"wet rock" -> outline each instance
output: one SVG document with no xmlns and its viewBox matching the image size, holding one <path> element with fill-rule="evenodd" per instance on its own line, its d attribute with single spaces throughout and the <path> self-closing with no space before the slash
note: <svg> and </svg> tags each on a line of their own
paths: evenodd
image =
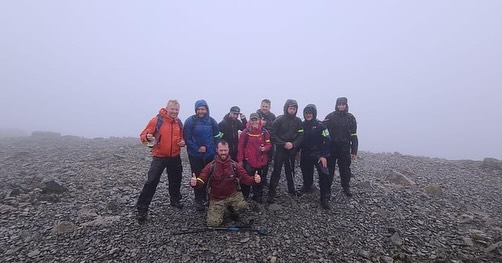
<svg viewBox="0 0 502 263">
<path fill-rule="evenodd" d="M 387 180 L 392 183 L 401 185 L 406 186 L 415 186 L 416 184 L 415 182 L 403 174 L 395 170 L 391 170 L 386 177 Z"/>
<path fill-rule="evenodd" d="M 437 184 L 433 184 L 435 185 L 429 185 L 424 188 L 424 191 L 427 195 L 432 196 L 438 197 L 442 195 L 443 193 L 441 186 Z"/>
<path fill-rule="evenodd" d="M 41 189 L 43 193 L 49 193 L 60 194 L 68 191 L 63 182 L 62 183 L 59 179 L 50 177 L 46 177 L 42 182 L 43 186 Z"/>
</svg>

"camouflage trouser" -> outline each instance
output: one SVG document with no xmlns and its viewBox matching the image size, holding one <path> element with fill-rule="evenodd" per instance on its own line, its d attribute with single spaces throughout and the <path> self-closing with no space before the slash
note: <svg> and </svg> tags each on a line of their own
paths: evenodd
<svg viewBox="0 0 502 263">
<path fill-rule="evenodd" d="M 207 214 L 207 226 L 219 226 L 223 221 L 225 212 L 230 206 L 235 213 L 242 214 L 247 208 L 247 203 L 244 198 L 242 192 L 238 191 L 233 194 L 225 199 L 221 200 L 209 200 L 209 206 Z"/>
</svg>

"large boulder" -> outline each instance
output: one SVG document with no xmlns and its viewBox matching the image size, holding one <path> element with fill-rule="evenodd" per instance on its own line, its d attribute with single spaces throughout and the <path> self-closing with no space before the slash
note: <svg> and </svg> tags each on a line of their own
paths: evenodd
<svg viewBox="0 0 502 263">
<path fill-rule="evenodd" d="M 416 186 L 416 183 L 412 180 L 403 174 L 395 170 L 392 170 L 387 174 L 386 179 L 386 180 L 394 184 L 396 184 L 406 186 Z"/>
</svg>

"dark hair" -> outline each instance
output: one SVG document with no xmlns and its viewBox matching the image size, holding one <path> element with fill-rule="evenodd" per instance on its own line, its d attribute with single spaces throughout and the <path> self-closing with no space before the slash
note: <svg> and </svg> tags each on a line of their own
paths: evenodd
<svg viewBox="0 0 502 263">
<path fill-rule="evenodd" d="M 264 99 L 260 102 L 265 103 L 266 103 L 270 105 L 271 103 L 272 102 L 268 99 Z"/>
<path fill-rule="evenodd" d="M 224 146 L 228 146 L 228 142 L 226 140 L 222 139 L 218 142 L 218 145 L 222 144 L 220 145 Z"/>
</svg>

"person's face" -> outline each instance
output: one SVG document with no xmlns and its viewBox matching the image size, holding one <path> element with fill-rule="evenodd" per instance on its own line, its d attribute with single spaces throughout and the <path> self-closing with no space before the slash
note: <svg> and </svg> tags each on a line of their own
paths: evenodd
<svg viewBox="0 0 502 263">
<path fill-rule="evenodd" d="M 308 112 L 304 114 L 305 120 L 309 121 L 313 119 L 313 114 L 314 113 Z"/>
<path fill-rule="evenodd" d="M 337 106 L 336 106 L 339 112 L 340 111 L 345 111 L 345 110 L 347 106 L 346 104 L 337 104 Z"/>
<path fill-rule="evenodd" d="M 288 109 L 287 110 L 289 115 L 295 115 L 297 110 L 297 108 L 293 106 L 288 106 Z"/>
<path fill-rule="evenodd" d="M 207 110 L 206 107 L 202 106 L 200 108 L 199 106 L 196 110 L 196 113 L 198 117 L 203 117 L 207 114 Z"/>
<path fill-rule="evenodd" d="M 262 101 L 261 106 L 260 108 L 262 113 L 267 114 L 270 110 L 270 104 L 265 102 L 263 102 Z"/>
<path fill-rule="evenodd" d="M 252 128 L 257 129 L 259 125 L 259 119 L 257 118 L 252 118 L 254 119 L 250 119 L 250 124 Z"/>
<path fill-rule="evenodd" d="M 236 120 L 238 118 L 239 114 L 239 113 L 234 112 L 230 112 L 229 115 L 230 118 L 234 120 Z"/>
<path fill-rule="evenodd" d="M 226 145 L 224 145 L 220 143 L 219 142 L 217 150 L 218 156 L 219 156 L 221 160 L 226 160 L 228 158 L 229 154 L 229 148 L 228 144 Z"/>
<path fill-rule="evenodd" d="M 174 119 L 178 117 L 180 106 L 179 104 L 169 103 L 166 108 L 169 116 Z"/>
</svg>

